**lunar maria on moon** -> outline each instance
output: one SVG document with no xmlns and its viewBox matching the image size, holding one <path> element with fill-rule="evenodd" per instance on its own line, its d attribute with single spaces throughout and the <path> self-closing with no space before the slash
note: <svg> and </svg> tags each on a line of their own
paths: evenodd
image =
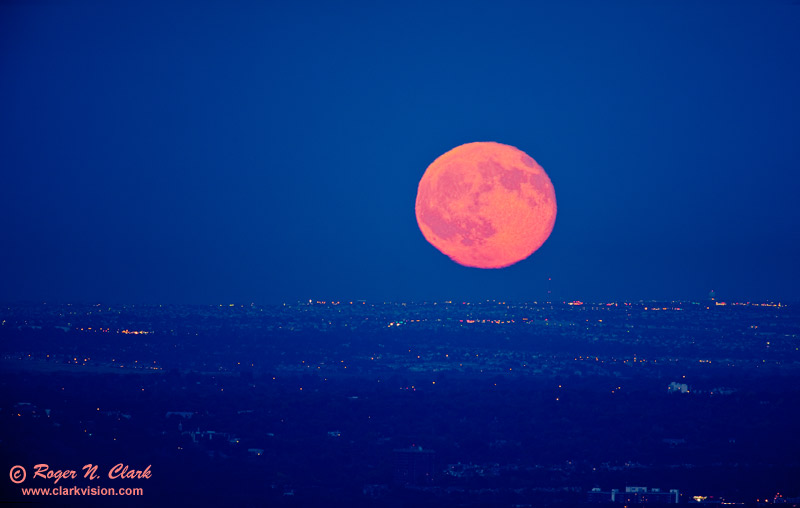
<svg viewBox="0 0 800 508">
<path fill-rule="evenodd" d="M 458 146 L 437 158 L 426 170 L 419 184 L 415 207 L 417 222 L 426 240 L 454 261 L 464 266 L 482 268 L 503 268 L 527 258 L 544 244 L 554 227 L 557 209 L 554 188 L 546 172 L 532 157 L 512 146 L 494 142 L 475 142 Z"/>
</svg>

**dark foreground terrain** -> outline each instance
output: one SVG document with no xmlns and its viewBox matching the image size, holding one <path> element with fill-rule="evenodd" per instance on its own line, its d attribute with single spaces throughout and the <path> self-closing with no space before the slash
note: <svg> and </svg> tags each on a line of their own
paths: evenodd
<svg viewBox="0 0 800 508">
<path fill-rule="evenodd" d="M 800 495 L 800 360 L 797 316 L 791 307 L 735 306 L 709 308 L 702 304 L 513 305 L 488 301 L 478 305 L 441 303 L 436 305 L 309 304 L 268 308 L 249 306 L 209 308 L 6 306 L 0 333 L 4 358 L 0 364 L 0 457 L 3 475 L 1 500 L 104 506 L 111 502 L 103 496 L 22 497 L 21 487 L 141 487 L 143 497 L 114 497 L 113 505 L 170 506 L 175 504 L 253 506 L 584 506 L 593 487 L 606 491 L 633 486 L 679 490 L 682 504 L 698 496 L 755 506 L 779 493 L 786 499 Z M 109 479 L 106 472 L 119 462 L 141 472 L 149 467 L 150 479 Z M 53 470 L 77 470 L 77 479 L 33 478 L 35 465 L 46 464 Z M 9 472 L 14 465 L 26 467 L 26 482 L 12 484 Z M 98 465 L 98 480 L 83 479 L 85 464 Z"/>
</svg>

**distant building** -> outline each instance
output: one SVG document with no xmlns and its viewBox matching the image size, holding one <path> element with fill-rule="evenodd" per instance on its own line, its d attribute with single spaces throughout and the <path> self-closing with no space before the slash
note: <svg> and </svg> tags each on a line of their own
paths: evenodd
<svg viewBox="0 0 800 508">
<path fill-rule="evenodd" d="M 624 493 L 618 489 L 613 489 L 610 491 L 603 491 L 599 488 L 593 488 L 587 495 L 587 501 L 598 503 L 621 503 L 626 505 L 637 504 L 678 504 L 680 496 L 678 489 L 671 489 L 668 491 L 662 491 L 658 488 L 648 489 L 648 487 L 642 487 L 633 486 L 626 487 Z"/>
<path fill-rule="evenodd" d="M 689 389 L 687 384 L 683 383 L 671 382 L 668 388 L 668 393 L 689 393 Z"/>
<path fill-rule="evenodd" d="M 421 446 L 394 450 L 394 483 L 398 485 L 423 485 L 432 483 L 435 467 L 435 452 L 432 450 L 425 450 Z"/>
<path fill-rule="evenodd" d="M 171 417 L 175 416 L 184 419 L 191 419 L 194 413 L 192 412 L 174 411 L 170 411 L 165 414 L 165 418 L 169 419 Z"/>
</svg>

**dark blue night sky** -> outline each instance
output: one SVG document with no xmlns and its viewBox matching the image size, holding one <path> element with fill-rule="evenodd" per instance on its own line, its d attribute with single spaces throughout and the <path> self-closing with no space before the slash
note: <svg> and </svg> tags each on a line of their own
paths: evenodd
<svg viewBox="0 0 800 508">
<path fill-rule="evenodd" d="M 799 299 L 800 273 L 800 4 L 776 0 L 761 2 L 464 2 L 85 2 L 7 1 L 0 4 L 0 282 L 0 300 L 212 303 L 347 299 L 408 300 L 443 299 L 543 299 L 548 276 L 555 296 L 564 299 L 701 299 L 713 288 L 721 300 Z M 504 270 L 480 270 L 458 266 L 427 243 L 417 227 L 413 208 L 417 185 L 426 167 L 443 152 L 470 141 L 499 141 L 527 151 L 546 169 L 555 187 L 560 212 L 551 238 L 531 258 Z"/>
</svg>

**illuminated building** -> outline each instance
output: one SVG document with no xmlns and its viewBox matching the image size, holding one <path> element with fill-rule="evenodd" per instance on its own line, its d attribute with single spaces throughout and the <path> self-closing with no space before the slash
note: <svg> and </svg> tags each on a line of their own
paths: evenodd
<svg viewBox="0 0 800 508">
<path fill-rule="evenodd" d="M 648 489 L 648 487 L 640 487 L 633 486 L 626 487 L 624 493 L 618 489 L 613 489 L 610 491 L 603 491 L 599 488 L 594 488 L 588 493 L 587 498 L 588 502 L 605 503 L 622 503 L 626 505 L 637 504 L 678 504 L 680 496 L 678 489 L 671 489 L 668 491 L 662 491 L 658 488 Z"/>
<path fill-rule="evenodd" d="M 423 485 L 432 483 L 434 472 L 435 452 L 431 450 L 425 450 L 421 446 L 394 450 L 394 482 L 398 485 Z"/>
</svg>

